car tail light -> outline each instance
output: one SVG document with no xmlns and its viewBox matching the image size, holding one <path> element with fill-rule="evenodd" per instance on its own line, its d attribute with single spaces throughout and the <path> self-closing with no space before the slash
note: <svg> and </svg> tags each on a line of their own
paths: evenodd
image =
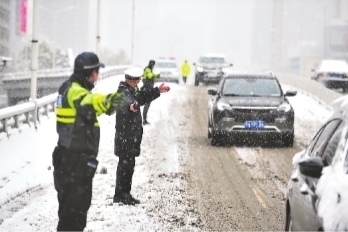
<svg viewBox="0 0 348 232">
<path fill-rule="evenodd" d="M 318 73 L 318 77 L 324 77 L 326 75 L 323 73 Z"/>
</svg>

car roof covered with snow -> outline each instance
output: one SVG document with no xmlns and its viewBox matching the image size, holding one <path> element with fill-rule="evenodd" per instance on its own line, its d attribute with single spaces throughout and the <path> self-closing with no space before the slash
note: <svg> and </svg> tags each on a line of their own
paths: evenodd
<svg viewBox="0 0 348 232">
<path fill-rule="evenodd" d="M 348 73 L 348 64 L 346 61 L 342 60 L 322 60 L 318 67 L 318 72 L 339 72 Z"/>
<path fill-rule="evenodd" d="M 224 58 L 227 57 L 223 54 L 213 53 L 207 53 L 200 56 L 203 57 L 213 57 L 220 58 Z"/>
</svg>

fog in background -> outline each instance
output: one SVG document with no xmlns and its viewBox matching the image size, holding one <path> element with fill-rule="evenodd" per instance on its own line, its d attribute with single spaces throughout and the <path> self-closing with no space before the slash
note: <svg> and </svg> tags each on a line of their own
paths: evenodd
<svg viewBox="0 0 348 232">
<path fill-rule="evenodd" d="M 226 55 L 227 62 L 234 64 L 234 68 L 241 69 L 281 70 L 309 77 L 310 69 L 323 58 L 348 59 L 348 0 L 207 0 L 100 0 L 101 13 L 100 20 L 100 56 L 108 65 L 123 64 L 133 64 L 141 66 L 145 66 L 150 59 L 156 59 L 160 57 L 175 57 L 179 63 L 186 59 L 191 63 L 196 62 L 201 54 L 208 53 L 221 53 Z M 97 21 L 97 0 L 37 0 L 39 4 L 39 43 L 45 43 L 52 52 L 58 50 L 64 51 L 70 49 L 73 53 L 73 57 L 83 51 L 96 51 Z M 33 0 L 28 0 L 28 24 L 26 33 L 18 33 L 18 4 L 21 0 L 12 0 L 10 4 L 10 21 L 8 26 L 10 34 L 6 55 L 14 58 L 15 70 L 29 68 L 30 58 L 28 52 L 23 53 L 23 47 L 31 47 L 32 15 Z M 324 32 L 327 25 L 347 25 L 338 31 L 332 32 Z M 331 53 L 326 50 L 334 43 L 336 51 Z M 21 66 L 16 63 L 22 59 L 27 59 L 27 63 Z M 54 54 L 48 60 L 56 59 Z"/>
<path fill-rule="evenodd" d="M 148 0 L 144 1 L 134 0 L 134 64 L 146 64 L 149 59 L 154 59 L 158 57 L 174 57 L 181 61 L 187 59 L 191 62 L 196 61 L 201 53 L 225 53 L 228 61 L 241 65 L 250 64 L 251 60 L 252 42 L 252 16 L 254 5 L 254 0 L 221 0 L 217 1 L 213 0 L 193 0 L 189 1 L 183 0 Z M 113 50 L 124 49 L 131 57 L 132 25 L 132 1 L 128 0 L 120 0 L 116 1 L 108 0 L 102 0 L 101 38 L 101 46 L 109 48 Z"/>
</svg>

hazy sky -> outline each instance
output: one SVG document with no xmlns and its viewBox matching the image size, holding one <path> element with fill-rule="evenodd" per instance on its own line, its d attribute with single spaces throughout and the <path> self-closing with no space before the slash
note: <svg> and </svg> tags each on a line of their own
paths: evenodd
<svg viewBox="0 0 348 232">
<path fill-rule="evenodd" d="M 187 58 L 191 63 L 196 61 L 201 53 L 225 53 L 228 61 L 237 65 L 249 65 L 251 61 L 252 13 L 254 4 L 254 0 L 203 0 L 145 0 L 134 0 L 135 12 L 134 48 L 133 52 L 134 56 L 134 63 L 142 65 L 146 64 L 149 59 L 155 59 L 162 56 L 175 56 L 180 62 Z M 124 49 L 128 56 L 131 57 L 132 31 L 132 0 L 101 0 L 101 47 L 110 49 L 116 52 L 120 49 Z"/>
</svg>

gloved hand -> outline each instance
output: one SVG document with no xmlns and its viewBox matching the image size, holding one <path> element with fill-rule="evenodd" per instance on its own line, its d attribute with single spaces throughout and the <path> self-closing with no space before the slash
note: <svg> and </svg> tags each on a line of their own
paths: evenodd
<svg viewBox="0 0 348 232">
<path fill-rule="evenodd" d="M 160 74 L 158 74 L 157 73 L 156 78 L 160 78 Z"/>
<path fill-rule="evenodd" d="M 123 94 L 121 93 L 112 93 L 114 94 L 109 94 L 107 95 L 105 100 L 105 104 L 108 108 L 109 109 L 105 112 L 107 115 L 111 115 L 121 108 L 121 107 L 123 103 Z"/>
</svg>

